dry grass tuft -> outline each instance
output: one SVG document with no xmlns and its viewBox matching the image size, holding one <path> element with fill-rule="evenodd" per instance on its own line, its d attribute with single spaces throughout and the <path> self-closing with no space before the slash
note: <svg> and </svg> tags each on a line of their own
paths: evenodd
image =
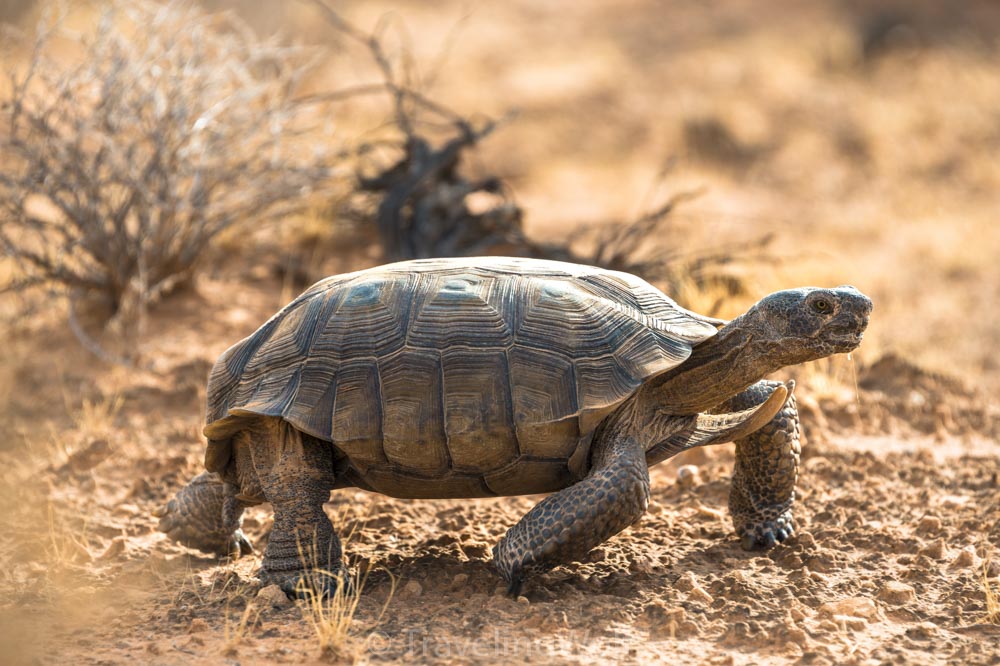
<svg viewBox="0 0 1000 666">
<path fill-rule="evenodd" d="M 245 643 L 259 622 L 261 609 L 251 601 L 247 602 L 241 614 L 234 620 L 231 614 L 231 609 L 228 602 L 226 608 L 222 652 L 225 656 L 232 656 L 237 654 L 239 646 Z"/>
<path fill-rule="evenodd" d="M 990 623 L 1000 625 L 1000 581 L 989 578 L 990 561 L 985 558 L 983 560 L 983 575 L 982 582 L 985 596 L 986 608 L 986 613 L 985 620 Z"/>
<path fill-rule="evenodd" d="M 397 581 L 390 573 L 391 584 L 389 593 L 377 618 L 367 626 L 362 628 L 356 627 L 356 617 L 362 593 L 372 569 L 370 565 L 362 571 L 349 569 L 345 566 L 335 573 L 314 565 L 319 561 L 314 547 L 307 552 L 300 543 L 300 558 L 311 571 L 316 585 L 309 585 L 304 579 L 299 582 L 297 593 L 301 600 L 299 606 L 304 619 L 314 631 L 320 653 L 324 658 L 357 660 L 368 643 L 372 632 L 379 624 L 394 595 Z M 323 593 L 321 582 L 335 581 L 333 594 Z M 353 534 L 353 529 L 345 538 L 345 544 Z"/>
</svg>

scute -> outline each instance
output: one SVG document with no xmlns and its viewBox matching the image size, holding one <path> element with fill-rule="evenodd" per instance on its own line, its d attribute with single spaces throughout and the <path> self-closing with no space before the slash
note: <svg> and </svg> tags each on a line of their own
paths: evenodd
<svg viewBox="0 0 1000 666">
<path fill-rule="evenodd" d="M 696 344 L 714 335 L 721 322 L 686 311 L 638 277 L 592 267 L 540 260 L 485 257 L 401 262 L 320 281 L 287 306 L 251 335 L 225 352 L 216 364 L 209 380 L 206 464 L 211 468 L 226 465 L 230 437 L 253 415 L 279 416 L 310 435 L 333 442 L 349 459 L 357 474 L 390 495 L 395 478 L 406 496 L 432 496 L 419 483 L 454 479 L 440 488 L 479 488 L 482 494 L 510 494 L 524 478 L 523 492 L 564 482 L 570 457 L 579 462 L 595 426 L 645 381 L 682 363 Z"/>
</svg>

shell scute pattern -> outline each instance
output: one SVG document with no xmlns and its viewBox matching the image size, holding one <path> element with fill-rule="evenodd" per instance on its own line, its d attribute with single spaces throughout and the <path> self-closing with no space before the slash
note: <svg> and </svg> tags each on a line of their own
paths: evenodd
<svg viewBox="0 0 1000 666">
<path fill-rule="evenodd" d="M 378 491 L 397 496 L 444 496 L 478 487 L 478 494 L 539 492 L 567 476 L 569 458 L 577 457 L 597 424 L 649 377 L 676 366 L 689 356 L 692 345 L 715 334 L 715 321 L 686 312 L 639 278 L 594 268 L 536 260 L 481 258 L 457 260 L 416 260 L 333 278 L 318 283 L 220 358 L 210 378 L 207 434 L 211 447 L 224 447 L 248 415 L 281 416 L 302 431 L 334 443 L 349 459 L 358 476 Z"/>
</svg>

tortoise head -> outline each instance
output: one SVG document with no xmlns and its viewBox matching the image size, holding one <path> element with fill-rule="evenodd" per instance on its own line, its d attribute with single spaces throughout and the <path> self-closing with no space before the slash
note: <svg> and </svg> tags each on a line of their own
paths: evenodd
<svg viewBox="0 0 1000 666">
<path fill-rule="evenodd" d="M 873 305 L 870 299 L 852 286 L 845 285 L 834 288 L 807 287 L 776 292 L 761 300 L 747 312 L 743 323 L 752 327 L 754 336 L 766 342 L 783 366 L 824 357 L 832 354 L 850 352 L 858 347 L 868 324 Z"/>
</svg>

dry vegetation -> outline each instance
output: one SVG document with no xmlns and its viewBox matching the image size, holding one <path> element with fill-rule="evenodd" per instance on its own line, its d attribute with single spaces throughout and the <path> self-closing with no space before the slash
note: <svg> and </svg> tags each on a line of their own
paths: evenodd
<svg viewBox="0 0 1000 666">
<path fill-rule="evenodd" d="M 98 280 L 111 280 L 102 262 L 89 259 L 102 243 L 127 239 L 119 287 L 107 297 L 119 304 L 125 291 L 142 302 L 164 291 L 149 262 L 166 262 L 193 285 L 145 308 L 137 368 L 106 363 L 80 346 L 48 296 L 6 293 L 0 301 L 0 654 L 10 663 L 217 663 L 223 658 L 242 662 L 639 663 L 996 663 L 1000 635 L 1000 11 L 990 2 L 963 2 L 960 10 L 922 1 L 889 3 L 485 2 L 469 10 L 461 3 L 337 3 L 352 24 L 336 27 L 316 5 L 205 0 L 206 8 L 232 9 L 264 37 L 252 38 L 228 20 L 183 11 L 192 28 L 171 41 L 169 30 L 145 41 L 113 32 L 96 6 L 74 6 L 49 40 L 51 61 L 36 61 L 39 73 L 78 62 L 79 82 L 108 81 L 125 131 L 102 129 L 108 107 L 16 86 L 32 63 L 32 45 L 4 40 L 3 63 L 16 87 L 2 90 L 30 101 L 0 128 L 1 237 L 19 260 L 0 258 L 0 282 L 43 279 L 45 262 Z M 155 531 L 153 512 L 201 468 L 205 377 L 212 361 L 318 275 L 367 267 L 393 254 L 378 223 L 379 205 L 406 190 L 405 201 L 383 209 L 384 228 L 455 241 L 454 229 L 486 229 L 508 251 L 567 253 L 641 267 L 698 311 L 729 316 L 764 292 L 795 284 L 851 282 L 873 296 L 877 307 L 864 346 L 851 359 L 835 358 L 791 371 L 807 428 L 798 516 L 802 534 L 767 555 L 745 554 L 732 538 L 724 511 L 733 453 L 725 447 L 690 454 L 654 470 L 650 514 L 639 525 L 592 553 L 587 562 L 546 575 L 522 600 L 507 599 L 489 565 L 489 548 L 537 498 L 411 503 L 353 491 L 335 493 L 328 508 L 343 536 L 355 584 L 322 604 L 317 598 L 294 603 L 259 588 L 256 556 L 225 564 L 168 542 Z M 160 119 L 133 113 L 142 94 L 160 95 L 188 120 L 218 107 L 231 114 L 229 130 L 212 137 L 164 131 Z M 330 201 L 298 199 L 294 187 L 313 182 L 314 148 L 349 156 Z M 131 144 L 147 165 L 165 135 L 189 160 L 155 167 L 153 181 L 136 181 L 136 172 L 112 147 Z M 247 137 L 264 109 L 305 111 L 313 131 Z M 27 181 L 22 167 L 88 150 L 57 180 Z M 261 178 L 281 194 L 271 212 L 308 203 L 306 212 L 255 225 L 269 198 L 251 189 Z M 157 229 L 191 241 L 201 259 L 185 265 L 148 235 Z M 199 216 L 190 205 L 198 169 L 225 180 Z M 272 524 L 266 507 L 249 510 L 244 529 L 262 552 Z M 16 18 L 29 34 L 41 11 L 27 2 L 0 3 L 0 20 Z M 82 228 L 38 198 L 81 197 Z M 101 211 L 139 197 L 121 234 Z M 427 170 L 450 140 L 459 140 L 461 157 Z M 96 244 L 49 245 L 66 234 L 96 233 Z M 184 77 L 158 76 L 145 64 L 163 57 Z M 54 125 L 10 125 L 52 108 Z M 175 218 L 142 222 L 141 211 L 174 207 Z M 679 463 L 696 464 L 699 473 L 682 485 L 676 482 Z M 306 76 L 300 56 L 328 49 Z M 513 109 L 518 114 L 491 132 L 482 131 Z M 262 53 L 276 59 L 274 70 L 252 59 Z M 92 42 L 109 50 L 80 59 Z M 137 69 L 112 67 L 124 53 Z M 382 64 L 366 36 L 378 35 Z M 221 43 L 196 32 L 221 29 Z M 53 78 L 50 90 L 77 90 Z"/>
</svg>

